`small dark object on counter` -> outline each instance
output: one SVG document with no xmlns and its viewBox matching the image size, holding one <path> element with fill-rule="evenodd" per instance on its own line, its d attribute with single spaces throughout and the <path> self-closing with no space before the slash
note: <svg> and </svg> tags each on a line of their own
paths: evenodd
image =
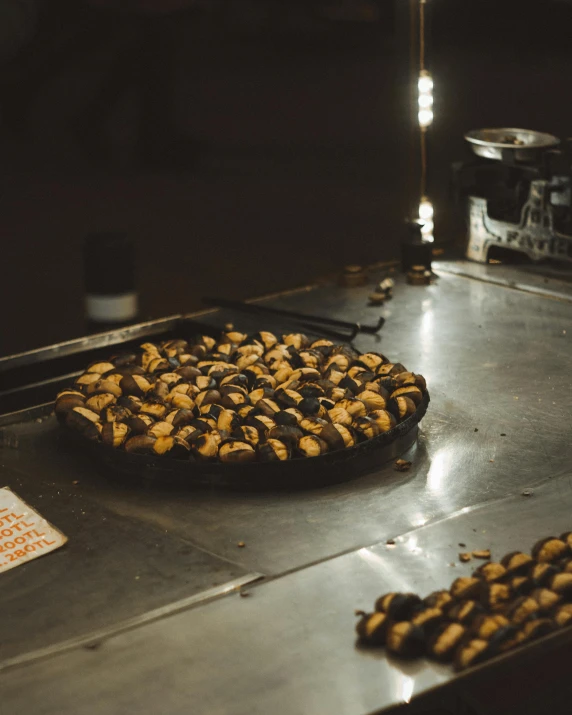
<svg viewBox="0 0 572 715">
<path fill-rule="evenodd" d="M 431 271 L 426 269 L 425 266 L 418 265 L 414 265 L 407 273 L 407 282 L 411 285 L 429 285 L 431 281 Z"/>
<path fill-rule="evenodd" d="M 342 274 L 339 281 L 343 287 L 357 287 L 365 285 L 367 282 L 367 274 L 364 268 L 358 265 L 349 265 L 344 267 Z"/>
<path fill-rule="evenodd" d="M 478 428 L 474 428 L 474 432 L 478 432 L 479 431 Z"/>
<path fill-rule="evenodd" d="M 376 292 L 369 294 L 368 299 L 370 305 L 375 306 L 379 306 L 383 305 L 386 299 L 386 295 L 383 293 L 379 293 Z"/>
<path fill-rule="evenodd" d="M 246 546 L 245 542 L 243 541 L 239 541 L 237 544 L 237 546 L 241 548 Z"/>
<path fill-rule="evenodd" d="M 362 617 L 356 626 L 356 630 L 361 642 L 371 645 L 382 645 L 385 643 L 389 618 L 385 613 L 377 612 L 369 614 L 360 611 L 356 613 Z"/>
<path fill-rule="evenodd" d="M 471 560 L 471 558 L 472 558 L 470 553 L 465 552 L 463 553 L 459 553 L 459 560 L 462 562 L 467 562 Z"/>
<path fill-rule="evenodd" d="M 388 593 L 378 598 L 375 604 L 375 610 L 386 613 L 388 617 L 395 621 L 400 620 L 408 620 L 411 616 L 414 610 L 421 605 L 421 601 L 420 597 L 412 593 Z"/>
<path fill-rule="evenodd" d="M 387 545 L 390 546 L 395 546 L 396 544 L 395 540 L 393 539 L 388 539 L 386 542 Z"/>
<path fill-rule="evenodd" d="M 504 433 L 501 433 L 500 436 L 503 437 L 508 436 Z"/>
<path fill-rule="evenodd" d="M 466 548 L 466 544 L 461 542 L 459 542 L 458 545 L 461 548 Z"/>
<path fill-rule="evenodd" d="M 532 550 L 532 556 L 539 562 L 553 562 L 557 561 L 565 555 L 567 550 L 567 544 L 563 541 L 554 537 L 549 537 L 536 543 Z"/>
<path fill-rule="evenodd" d="M 398 459 L 395 463 L 394 467 L 396 471 L 403 472 L 408 471 L 411 467 L 412 466 L 412 462 L 402 459 Z"/>
<path fill-rule="evenodd" d="M 483 559 L 490 559 L 491 557 L 491 553 L 490 549 L 487 549 L 483 550 L 476 550 L 472 551 L 472 555 L 474 558 Z"/>
<path fill-rule="evenodd" d="M 457 648 L 466 634 L 466 629 L 459 623 L 443 623 L 432 636 L 427 644 L 427 652 L 433 658 L 441 662 L 446 662 L 451 661 Z"/>
<path fill-rule="evenodd" d="M 386 639 L 386 646 L 388 651 L 398 656 L 406 658 L 411 658 L 420 656 L 424 652 L 425 642 L 423 629 L 414 625 L 407 621 L 399 621 L 391 624 L 387 630 Z"/>
</svg>

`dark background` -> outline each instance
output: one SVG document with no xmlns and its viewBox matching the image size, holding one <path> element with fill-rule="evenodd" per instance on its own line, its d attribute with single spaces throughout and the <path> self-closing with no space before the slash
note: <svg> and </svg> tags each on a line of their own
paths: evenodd
<svg viewBox="0 0 572 715">
<path fill-rule="evenodd" d="M 0 22 L 0 263 L 2 310 L 0 354 L 7 354 L 84 333 L 81 243 L 87 233 L 103 230 L 126 231 L 136 242 L 143 318 L 196 309 L 204 293 L 242 298 L 292 287 L 338 271 L 344 264 L 383 261 L 398 257 L 404 218 L 418 194 L 415 143 L 415 118 L 411 115 L 407 0 L 346 0 L 290 2 L 267 0 L 202 0 L 173 13 L 143 14 L 127 3 L 88 4 L 82 0 L 4 0 Z M 435 121 L 429 133 L 429 192 L 435 206 L 437 243 L 457 242 L 463 231 L 453 219 L 449 191 L 450 162 L 466 156 L 462 135 L 468 129 L 489 126 L 519 126 L 568 136 L 572 108 L 570 99 L 572 2 L 521 3 L 510 0 L 429 0 L 431 35 L 427 64 L 435 78 Z"/>
</svg>

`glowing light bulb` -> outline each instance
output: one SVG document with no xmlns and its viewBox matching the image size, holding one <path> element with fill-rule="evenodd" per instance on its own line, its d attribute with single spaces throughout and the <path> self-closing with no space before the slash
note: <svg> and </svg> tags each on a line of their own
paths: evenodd
<svg viewBox="0 0 572 715">
<path fill-rule="evenodd" d="M 424 241 L 430 242 L 434 241 L 433 231 L 434 229 L 434 225 L 433 221 L 425 221 L 421 226 L 421 234 Z"/>
<path fill-rule="evenodd" d="M 419 218 L 424 222 L 431 220 L 433 218 L 434 212 L 432 204 L 427 197 L 422 197 L 421 201 L 419 205 Z"/>
<path fill-rule="evenodd" d="M 420 109 L 432 108 L 433 104 L 433 99 L 432 95 L 426 94 L 420 94 L 418 100 L 418 104 Z"/>
<path fill-rule="evenodd" d="M 425 128 L 431 125 L 433 118 L 433 110 L 426 108 L 424 108 L 419 110 L 418 117 L 420 127 Z"/>
<path fill-rule="evenodd" d="M 418 84 L 418 89 L 420 94 L 431 94 L 433 89 L 433 80 L 429 72 L 425 70 L 422 70 L 419 77 Z"/>
</svg>

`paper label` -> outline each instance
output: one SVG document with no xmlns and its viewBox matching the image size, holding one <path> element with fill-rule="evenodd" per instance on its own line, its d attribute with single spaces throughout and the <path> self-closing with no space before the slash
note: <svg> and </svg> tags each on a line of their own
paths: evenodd
<svg viewBox="0 0 572 715">
<path fill-rule="evenodd" d="M 8 488 L 0 488 L 0 573 L 44 555 L 64 545 L 68 538 L 56 529 Z"/>
</svg>

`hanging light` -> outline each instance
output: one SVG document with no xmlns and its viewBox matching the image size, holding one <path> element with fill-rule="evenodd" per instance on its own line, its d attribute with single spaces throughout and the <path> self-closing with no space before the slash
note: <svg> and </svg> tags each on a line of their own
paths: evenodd
<svg viewBox="0 0 572 715">
<path fill-rule="evenodd" d="M 423 69 L 420 73 L 418 81 L 418 105 L 419 109 L 418 116 L 419 126 L 424 129 L 431 125 L 433 118 L 433 113 L 432 109 L 433 103 L 433 80 L 430 74 L 427 70 Z"/>
</svg>

